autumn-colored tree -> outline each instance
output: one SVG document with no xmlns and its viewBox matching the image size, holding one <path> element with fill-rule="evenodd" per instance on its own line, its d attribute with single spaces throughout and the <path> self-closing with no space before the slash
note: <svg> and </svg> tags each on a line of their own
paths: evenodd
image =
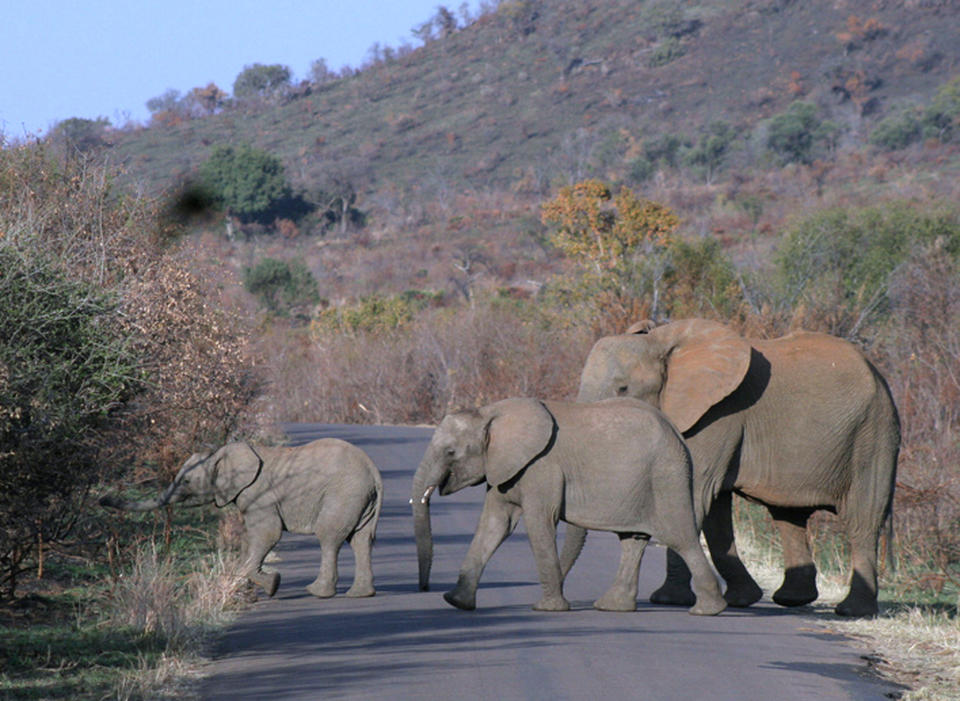
<svg viewBox="0 0 960 701">
<path fill-rule="evenodd" d="M 196 116 L 201 116 L 213 114 L 222 108 L 228 98 L 227 93 L 221 90 L 215 83 L 211 82 L 204 87 L 194 87 L 184 99 L 188 111 Z"/>
<path fill-rule="evenodd" d="M 598 180 L 587 180 L 562 188 L 555 198 L 542 206 L 541 221 L 554 228 L 550 241 L 568 257 L 588 262 L 598 274 L 613 270 L 637 252 L 643 244 L 651 244 L 656 247 L 665 247 L 680 221 L 669 207 L 638 196 L 625 186 L 614 196 L 609 185 Z"/>
</svg>

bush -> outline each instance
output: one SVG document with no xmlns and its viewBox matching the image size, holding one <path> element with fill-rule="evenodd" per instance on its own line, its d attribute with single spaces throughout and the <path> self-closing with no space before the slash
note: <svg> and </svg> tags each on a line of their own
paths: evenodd
<svg viewBox="0 0 960 701">
<path fill-rule="evenodd" d="M 922 126 L 920 117 L 915 110 L 905 110 L 899 114 L 891 115 L 878 122 L 869 135 L 869 142 L 874 145 L 887 150 L 895 150 L 904 148 L 920 139 L 922 135 Z"/>
<path fill-rule="evenodd" d="M 680 159 L 683 164 L 702 172 L 708 182 L 712 179 L 713 175 L 720 167 L 724 157 L 736 135 L 735 131 L 731 125 L 722 121 L 716 121 L 711 123 L 693 146 L 682 148 L 680 152 Z"/>
<path fill-rule="evenodd" d="M 9 244 L 0 245 L 0 340 L 0 455 L 3 459 L 0 481 L 0 578 L 5 595 L 12 596 L 25 560 L 39 543 L 56 542 L 68 535 L 81 511 L 87 488 L 99 478 L 97 435 L 113 426 L 115 414 L 134 393 L 141 379 L 128 334 L 118 323 L 115 300 L 87 282 L 72 277 L 34 249 L 20 250 Z"/>
<path fill-rule="evenodd" d="M 409 290 L 398 295 L 386 297 L 377 295 L 364 298 L 352 305 L 344 305 L 323 310 L 313 322 L 314 331 L 349 333 L 393 330 L 411 323 L 419 311 L 443 304 L 443 293 L 429 291 Z"/>
<path fill-rule="evenodd" d="M 676 238 L 669 247 L 668 266 L 664 279 L 666 314 L 672 318 L 703 317 L 725 320 L 734 317 L 742 303 L 741 289 L 734 265 L 716 238 L 704 236 L 691 241 Z"/>
<path fill-rule="evenodd" d="M 49 140 L 61 148 L 62 152 L 69 156 L 78 153 L 96 150 L 107 145 L 106 135 L 111 123 L 104 117 L 100 117 L 95 120 L 80 118 L 72 118 L 61 121 L 55 125 L 48 136 Z"/>
<path fill-rule="evenodd" d="M 797 101 L 791 104 L 787 111 L 773 118 L 770 122 L 767 141 L 767 147 L 778 154 L 785 163 L 798 162 L 807 164 L 811 162 L 818 129 L 821 125 L 816 106 L 811 103 Z"/>
<path fill-rule="evenodd" d="M 200 167 L 200 178 L 203 189 L 215 205 L 226 210 L 229 215 L 234 215 L 246 220 L 271 221 L 279 204 L 291 197 L 291 189 L 287 182 L 283 164 L 277 157 L 248 145 L 238 146 L 216 146 L 209 157 Z"/>
<path fill-rule="evenodd" d="M 924 111 L 922 119 L 925 137 L 938 139 L 942 142 L 949 142 L 960 129 L 960 75 L 939 88 L 932 102 Z"/>
<path fill-rule="evenodd" d="M 571 329 L 564 319 L 527 302 L 478 299 L 472 307 L 427 308 L 410 321 L 389 328 L 385 325 L 346 333 L 327 327 L 314 327 L 310 335 L 291 336 L 287 331 L 266 344 L 277 390 L 271 409 L 279 420 L 363 423 L 405 423 L 438 422 L 450 410 L 483 404 L 510 396 L 569 397 L 575 395 L 580 366 L 593 338 L 581 329 Z"/>
<path fill-rule="evenodd" d="M 267 309 L 276 314 L 286 316 L 298 309 L 314 305 L 320 300 L 317 283 L 311 272 L 302 261 L 287 262 L 271 258 L 265 258 L 253 268 L 247 268 L 244 277 L 244 285 L 248 292 L 256 296 Z"/>
<path fill-rule="evenodd" d="M 678 39 L 674 37 L 668 37 L 659 43 L 650 55 L 648 62 L 649 67 L 654 68 L 663 66 L 685 55 L 686 49 L 682 42 Z"/>
<path fill-rule="evenodd" d="M 889 308 L 888 289 L 891 273 L 920 247 L 936 246 L 954 260 L 960 255 L 960 213 L 954 210 L 922 208 L 910 202 L 894 202 L 876 207 L 858 208 L 837 208 L 815 213 L 793 225 L 782 241 L 776 259 L 781 272 L 787 298 L 791 306 L 801 305 L 814 314 L 829 320 L 827 329 L 839 335 L 855 334 L 867 320 L 884 314 Z"/>
<path fill-rule="evenodd" d="M 233 93 L 236 98 L 266 97 L 289 85 L 292 74 L 289 67 L 278 64 L 266 65 L 255 63 L 244 67 L 235 80 L 233 87 Z"/>
</svg>

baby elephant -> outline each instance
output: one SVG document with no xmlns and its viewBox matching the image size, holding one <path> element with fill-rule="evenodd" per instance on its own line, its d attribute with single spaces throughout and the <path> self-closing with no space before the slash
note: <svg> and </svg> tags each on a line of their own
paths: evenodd
<svg viewBox="0 0 960 701">
<path fill-rule="evenodd" d="M 512 532 L 522 512 L 544 594 L 534 608 L 540 610 L 568 610 L 569 603 L 562 594 L 563 573 L 557 551 L 555 530 L 559 519 L 584 528 L 613 531 L 621 538 L 621 563 L 612 587 L 594 604 L 597 609 L 635 611 L 639 567 L 644 547 L 651 536 L 675 550 L 692 570 L 697 596 L 692 614 L 715 615 L 727 606 L 697 538 L 703 507 L 695 507 L 692 496 L 690 457 L 681 436 L 658 409 L 635 399 L 613 399 L 592 403 L 507 399 L 478 409 L 447 415 L 437 429 L 414 478 L 412 495 L 421 589 L 428 587 L 432 553 L 428 502 L 435 488 L 443 495 L 486 481 L 489 487 L 476 532 L 462 566 L 456 586 L 444 595 L 445 601 L 461 609 L 473 610 L 480 573 L 497 547 Z"/>
<path fill-rule="evenodd" d="M 345 595 L 353 597 L 374 596 L 370 553 L 382 505 L 382 483 L 380 473 L 371 459 L 359 448 L 339 439 L 325 438 L 297 447 L 256 447 L 244 442 L 231 443 L 212 453 L 196 453 L 187 460 L 170 486 L 158 498 L 137 502 L 106 496 L 99 501 L 102 505 L 131 511 L 144 511 L 175 503 L 194 506 L 214 502 L 218 508 L 234 502 L 244 516 L 245 531 L 242 557 L 246 576 L 273 597 L 281 578 L 278 572 L 265 572 L 261 569 L 264 558 L 279 540 L 283 530 L 300 534 L 315 533 L 321 544 L 321 568 L 316 580 L 306 588 L 310 593 L 321 598 L 335 596 L 337 580 L 337 556 L 345 539 L 354 551 L 356 559 L 354 582 Z"/>
</svg>

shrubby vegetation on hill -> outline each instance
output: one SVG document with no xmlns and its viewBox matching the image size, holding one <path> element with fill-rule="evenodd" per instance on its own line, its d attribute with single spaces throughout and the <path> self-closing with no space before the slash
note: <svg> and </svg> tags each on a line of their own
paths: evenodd
<svg viewBox="0 0 960 701">
<path fill-rule="evenodd" d="M 95 550 L 106 546 L 102 520 L 89 519 L 89 488 L 122 466 L 136 466 L 165 479 L 200 442 L 221 440 L 242 426 L 256 384 L 237 319 L 217 305 L 212 281 L 196 274 L 197 265 L 182 266 L 178 232 L 163 221 L 161 203 L 129 197 L 116 188 L 112 170 L 76 154 L 59 155 L 38 144 L 0 150 L 0 328 L 4 329 L 0 344 L 0 517 L 5 524 L 0 539 L 0 584 L 5 597 L 14 594 L 17 577 L 27 567 L 42 569 L 43 551 L 49 546 Z"/>
</svg>

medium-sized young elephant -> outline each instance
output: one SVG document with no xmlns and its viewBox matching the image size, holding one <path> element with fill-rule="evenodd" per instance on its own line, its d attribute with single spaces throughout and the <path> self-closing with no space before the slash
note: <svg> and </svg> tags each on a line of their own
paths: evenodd
<svg viewBox="0 0 960 701">
<path fill-rule="evenodd" d="M 244 516 L 245 531 L 242 557 L 246 576 L 273 597 L 281 578 L 278 572 L 265 572 L 261 569 L 264 558 L 279 540 L 283 531 L 301 534 L 313 533 L 319 538 L 321 546 L 321 568 L 316 580 L 306 588 L 314 596 L 327 599 L 336 593 L 338 552 L 346 539 L 356 555 L 355 577 L 345 596 L 364 597 L 375 594 L 370 554 L 382 505 L 382 482 L 379 470 L 362 449 L 339 439 L 325 438 L 297 447 L 256 447 L 244 442 L 231 443 L 212 453 L 196 453 L 187 460 L 170 486 L 157 498 L 136 503 L 107 495 L 100 500 L 101 505 L 125 510 L 144 511 L 176 503 L 195 506 L 214 502 L 218 508 L 234 502 Z"/>
<path fill-rule="evenodd" d="M 413 480 L 412 496 L 421 590 L 427 590 L 432 557 L 428 499 L 436 488 L 443 495 L 486 481 L 489 487 L 476 532 L 462 566 L 456 586 L 443 596 L 453 607 L 474 610 L 478 582 L 486 562 L 523 516 L 544 593 L 535 610 L 569 610 L 569 603 L 562 594 L 563 577 L 555 543 L 558 519 L 584 528 L 611 531 L 619 535 L 623 552 L 614 584 L 594 605 L 601 610 L 635 611 L 640 560 L 651 535 L 678 552 L 692 572 L 698 597 L 690 613 L 714 616 L 727 606 L 697 538 L 701 514 L 695 514 L 691 483 L 691 461 L 683 440 L 666 418 L 651 405 L 628 398 L 587 404 L 529 399 L 508 399 L 474 410 L 447 415 L 437 429 Z"/>
</svg>

